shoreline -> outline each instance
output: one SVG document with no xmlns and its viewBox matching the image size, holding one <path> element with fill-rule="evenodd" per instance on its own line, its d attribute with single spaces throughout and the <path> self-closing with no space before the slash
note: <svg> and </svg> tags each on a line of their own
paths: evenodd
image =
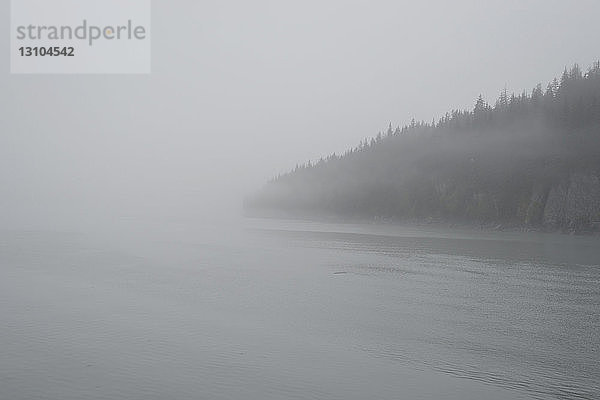
<svg viewBox="0 0 600 400">
<path fill-rule="evenodd" d="M 399 226 L 417 228 L 434 228 L 454 230 L 470 230 L 491 233 L 495 232 L 512 233 L 536 233 L 555 234 L 569 236 L 577 236 L 600 237 L 600 230 L 583 230 L 563 228 L 556 228 L 540 226 L 525 226 L 513 223 L 497 222 L 452 221 L 433 218 L 419 219 L 378 218 L 380 217 L 369 218 L 363 217 L 344 217 L 332 215 L 326 215 L 282 213 L 262 213 L 244 212 L 243 216 L 246 218 L 252 218 L 270 220 L 284 220 L 315 223 L 358 224 L 389 226 Z"/>
</svg>

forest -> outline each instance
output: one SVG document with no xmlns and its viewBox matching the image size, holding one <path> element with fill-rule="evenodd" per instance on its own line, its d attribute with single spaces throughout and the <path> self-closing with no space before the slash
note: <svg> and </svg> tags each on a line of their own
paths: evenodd
<svg viewBox="0 0 600 400">
<path fill-rule="evenodd" d="M 516 95 L 503 90 L 492 105 L 479 95 L 472 110 L 455 110 L 432 122 L 412 121 L 404 127 L 392 127 L 340 155 L 333 154 L 314 162 L 309 162 L 271 180 L 259 191 L 245 200 L 245 210 L 249 215 L 372 220 L 385 221 L 414 221 L 480 224 L 497 227 L 517 227 L 576 232 L 600 230 L 600 61 L 584 71 L 576 64 L 545 86 L 540 85 Z"/>
</svg>

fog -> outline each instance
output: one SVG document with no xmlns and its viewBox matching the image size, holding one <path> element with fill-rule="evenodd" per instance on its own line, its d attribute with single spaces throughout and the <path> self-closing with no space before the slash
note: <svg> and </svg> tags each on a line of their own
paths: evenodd
<svg viewBox="0 0 600 400">
<path fill-rule="evenodd" d="M 415 118 L 428 121 L 453 108 L 471 108 L 479 93 L 492 100 L 503 87 L 517 91 L 549 80 L 573 61 L 587 67 L 598 57 L 596 42 L 600 4 L 594 0 L 573 2 L 545 1 L 438 1 L 434 2 L 364 1 L 293 2 L 270 1 L 153 2 L 152 51 L 152 75 L 9 75 L 9 35 L 1 36 L 0 115 L 0 226 L 11 228 L 55 228 L 66 229 L 134 218 L 193 217 L 219 218 L 239 214 L 243 197 L 273 176 L 286 171 L 300 163 L 355 146 L 362 138 L 374 136 L 391 122 L 401 125 Z M 2 2 L 2 15 L 9 15 L 9 1 Z M 0 25 L 8 33 L 8 17 Z"/>
<path fill-rule="evenodd" d="M 18 75 L 10 58 L 10 0 L 3 0 L 0 11 L 0 157 L 0 399 L 263 399 L 600 399 L 600 123 L 599 0 L 312 1 L 152 1 L 152 73 L 136 75 Z M 145 71 L 149 42 L 97 42 L 92 57 L 45 66 L 110 70 Z M 142 19 L 131 2 L 90 1 L 100 10 L 92 22 L 114 34 L 111 5 Z M 27 11 L 18 24 L 72 24 L 67 15 L 47 16 L 55 4 L 51 1 L 33 9 L 44 17 L 37 21 Z M 75 0 L 66 10 L 81 16 Z"/>
</svg>

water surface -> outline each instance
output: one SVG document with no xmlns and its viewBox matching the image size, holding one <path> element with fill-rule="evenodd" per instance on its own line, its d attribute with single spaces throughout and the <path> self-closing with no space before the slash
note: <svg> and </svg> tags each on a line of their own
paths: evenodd
<svg viewBox="0 0 600 400">
<path fill-rule="evenodd" d="M 600 398 L 600 245 L 598 238 L 541 234 L 489 233 L 390 226 L 304 223 L 300 222 L 247 220 L 243 225 L 192 224 L 187 222 L 127 223 L 116 230 L 99 234 L 9 231 L 0 232 L 0 347 L 0 399 L 114 399 L 367 399 L 591 399 Z"/>
</svg>

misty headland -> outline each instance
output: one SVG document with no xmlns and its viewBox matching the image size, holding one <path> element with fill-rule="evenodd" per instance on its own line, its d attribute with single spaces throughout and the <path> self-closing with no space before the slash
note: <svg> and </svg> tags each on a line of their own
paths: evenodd
<svg viewBox="0 0 600 400">
<path fill-rule="evenodd" d="M 503 89 L 495 103 L 490 104 L 480 95 L 471 111 L 455 110 L 432 122 L 414 121 L 401 128 L 390 125 L 387 131 L 365 141 L 341 155 L 332 154 L 315 162 L 309 162 L 271 180 L 257 193 L 245 199 L 245 210 L 249 215 L 347 219 L 360 220 L 462 223 L 501 228 L 524 228 L 571 232 L 600 232 L 600 61 L 584 71 L 576 63 L 545 86 L 538 84 L 533 90 L 515 94 Z"/>
</svg>

